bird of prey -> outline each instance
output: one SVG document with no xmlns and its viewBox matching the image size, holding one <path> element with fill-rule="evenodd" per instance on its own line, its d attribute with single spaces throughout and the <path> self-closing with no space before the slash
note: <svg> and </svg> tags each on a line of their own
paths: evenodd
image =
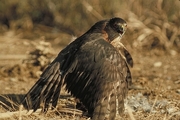
<svg viewBox="0 0 180 120">
<path fill-rule="evenodd" d="M 117 17 L 109 19 L 103 20 L 96 23 L 85 33 L 83 35 L 76 39 L 63 49 L 49 66 L 44 71 L 39 79 L 35 84 L 29 91 L 25 96 L 22 103 L 27 110 L 33 109 L 35 111 L 41 106 L 44 112 L 46 112 L 51 104 L 53 108 L 56 107 L 57 103 L 62 87 L 65 86 L 65 88 L 71 95 L 80 100 L 80 102 L 84 105 L 92 119 L 93 120 L 102 120 L 107 119 L 111 120 L 115 119 L 117 113 L 121 114 L 124 109 L 124 100 L 127 94 L 128 88 L 132 81 L 131 74 L 130 70 L 128 66 L 133 66 L 133 60 L 130 54 L 124 46 L 120 41 L 125 32 L 127 28 L 126 22 L 120 18 Z"/>
</svg>

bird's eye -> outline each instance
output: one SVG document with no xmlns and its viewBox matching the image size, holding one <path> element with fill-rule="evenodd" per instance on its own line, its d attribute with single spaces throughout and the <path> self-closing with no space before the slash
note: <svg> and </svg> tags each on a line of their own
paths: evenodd
<svg viewBox="0 0 180 120">
<path fill-rule="evenodd" d="M 118 29 L 119 26 L 116 24 L 114 24 L 114 28 L 117 29 Z"/>
<path fill-rule="evenodd" d="M 117 32 L 122 34 L 123 32 L 123 26 L 122 25 L 114 24 L 113 26 L 114 28 Z"/>
</svg>

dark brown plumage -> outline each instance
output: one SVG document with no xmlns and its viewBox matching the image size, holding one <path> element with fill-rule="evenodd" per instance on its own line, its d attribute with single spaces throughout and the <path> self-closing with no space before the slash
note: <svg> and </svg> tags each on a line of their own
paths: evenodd
<svg viewBox="0 0 180 120">
<path fill-rule="evenodd" d="M 124 99 L 126 96 L 128 89 L 128 84 L 131 83 L 131 74 L 128 65 L 133 66 L 133 62 L 132 57 L 120 41 L 122 37 L 126 30 L 127 24 L 123 19 L 119 18 L 111 18 L 113 19 L 103 20 L 98 22 L 94 25 L 84 34 L 75 40 L 62 50 L 55 59 L 46 69 L 42 74 L 40 78 L 25 96 L 22 102 L 25 108 L 30 109 L 36 110 L 42 105 L 44 113 L 48 108 L 51 102 L 53 107 L 56 107 L 60 92 L 63 85 L 74 97 L 78 98 L 81 102 L 86 108 L 91 116 L 93 120 L 101 120 L 108 119 L 113 120 L 116 115 L 116 111 L 122 114 L 124 107 Z"/>
</svg>

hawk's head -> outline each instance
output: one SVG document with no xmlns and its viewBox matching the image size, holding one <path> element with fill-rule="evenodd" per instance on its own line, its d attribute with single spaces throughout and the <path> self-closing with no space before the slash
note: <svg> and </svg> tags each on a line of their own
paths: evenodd
<svg viewBox="0 0 180 120">
<path fill-rule="evenodd" d="M 126 24 L 125 20 L 124 20 L 120 18 L 117 17 L 113 18 L 100 21 L 94 24 L 89 31 L 86 32 L 91 34 L 92 32 L 94 36 L 94 33 L 99 33 L 97 34 L 103 35 L 104 39 L 108 41 L 109 42 L 111 42 L 115 40 L 120 41 L 120 40 L 124 34 L 127 28 L 127 24 Z"/>
<path fill-rule="evenodd" d="M 126 21 L 120 18 L 115 17 L 115 18 L 110 19 L 106 25 L 106 27 L 104 29 L 108 35 L 109 42 L 110 41 L 112 41 L 116 39 L 120 40 L 124 34 L 127 28 L 127 23 L 125 22 Z"/>
<path fill-rule="evenodd" d="M 118 33 L 119 33 L 120 36 L 122 36 L 125 32 L 127 28 L 127 24 L 126 23 L 123 19 L 119 18 L 112 18 L 111 20 L 110 18 L 109 24 L 114 31 Z"/>
</svg>

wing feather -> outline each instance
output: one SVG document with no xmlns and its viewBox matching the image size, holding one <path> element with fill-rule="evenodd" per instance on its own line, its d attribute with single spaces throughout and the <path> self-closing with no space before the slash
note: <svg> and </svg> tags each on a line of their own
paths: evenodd
<svg viewBox="0 0 180 120">
<path fill-rule="evenodd" d="M 128 85 L 128 81 L 131 81 L 131 76 L 130 71 L 128 67 L 126 59 L 122 55 L 114 46 L 110 44 L 101 37 L 94 37 L 93 35 L 93 40 L 84 43 L 77 48 L 77 46 L 75 43 L 74 49 L 72 45 L 69 46 L 58 55 L 58 56 L 43 73 L 41 77 L 25 96 L 25 97 L 22 103 L 28 110 L 33 109 L 34 111 L 42 105 L 44 113 L 49 107 L 50 102 L 54 108 L 57 104 L 58 99 L 62 85 L 66 85 L 67 91 L 80 100 L 87 109 L 90 115 L 93 116 L 92 120 L 99 120 L 107 118 L 114 119 L 116 115 L 117 108 L 120 114 L 124 108 L 124 99 L 127 93 Z"/>
<path fill-rule="evenodd" d="M 62 78 L 60 70 L 60 63 L 56 61 L 49 65 L 43 73 L 40 78 L 35 84 L 29 91 L 25 96 L 22 102 L 22 103 L 27 110 L 33 109 L 35 112 L 42 104 L 43 110 L 41 111 L 46 112 L 49 106 L 49 104 L 51 101 L 53 106 L 55 106 L 57 103 L 58 97 L 60 93 L 60 89 L 62 85 Z"/>
<path fill-rule="evenodd" d="M 126 79 L 127 73 L 129 69 L 127 65 L 126 61 L 123 57 L 111 44 L 107 43 L 104 39 L 100 38 L 90 42 L 89 42 L 83 45 L 80 49 L 75 56 L 75 63 L 76 65 L 71 64 L 76 67 L 70 72 L 66 74 L 64 82 L 66 85 L 66 89 L 74 96 L 80 99 L 80 100 L 83 104 L 88 110 L 91 116 L 93 116 L 92 120 L 98 120 L 103 119 L 106 117 L 114 119 L 114 118 L 116 114 L 116 109 L 121 108 L 120 111 L 122 111 L 124 107 L 122 104 L 124 105 L 124 99 L 127 93 L 128 86 L 127 85 Z M 119 106 L 117 106 L 117 101 Z"/>
</svg>

